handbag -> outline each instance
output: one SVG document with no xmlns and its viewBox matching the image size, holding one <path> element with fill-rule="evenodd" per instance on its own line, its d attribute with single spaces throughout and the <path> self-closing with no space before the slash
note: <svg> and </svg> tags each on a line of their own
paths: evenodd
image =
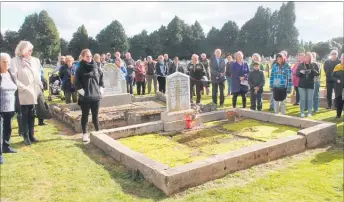
<svg viewBox="0 0 344 202">
<path fill-rule="evenodd" d="M 35 116 L 38 118 L 45 119 L 49 119 L 53 118 L 53 116 L 51 110 L 49 106 L 45 100 L 43 93 L 44 92 L 40 92 L 37 98 L 37 105 L 35 105 L 35 112 L 36 110 Z"/>
</svg>

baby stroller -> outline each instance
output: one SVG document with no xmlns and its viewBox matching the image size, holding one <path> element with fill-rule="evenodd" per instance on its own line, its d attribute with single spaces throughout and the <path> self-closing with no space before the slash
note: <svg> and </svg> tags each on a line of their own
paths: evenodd
<svg viewBox="0 0 344 202">
<path fill-rule="evenodd" d="M 53 98 L 61 98 L 59 99 L 64 100 L 65 99 L 62 92 L 62 82 L 59 77 L 58 72 L 58 70 L 54 70 L 53 72 L 49 73 L 48 72 L 49 82 L 49 90 L 48 101 L 52 101 Z"/>
</svg>

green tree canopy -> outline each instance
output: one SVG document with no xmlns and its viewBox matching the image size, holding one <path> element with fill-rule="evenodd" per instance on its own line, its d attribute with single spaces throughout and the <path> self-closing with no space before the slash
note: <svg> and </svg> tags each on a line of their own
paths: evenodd
<svg viewBox="0 0 344 202">
<path fill-rule="evenodd" d="M 142 58 L 147 56 L 147 50 L 146 50 L 148 46 L 148 34 L 146 30 L 144 30 L 139 34 L 135 35 L 131 38 L 129 39 L 130 43 L 130 47 L 129 52 L 131 52 L 133 58 Z"/>
<path fill-rule="evenodd" d="M 116 21 L 113 21 L 106 27 L 102 30 L 100 32 L 96 37 L 97 42 L 98 40 L 99 50 L 100 50 L 104 53 L 109 52 L 113 52 L 115 48 L 117 50 L 118 50 L 122 52 L 125 52 L 129 50 L 129 42 L 126 34 L 124 29 L 122 25 L 119 21 L 115 20 Z"/>
<path fill-rule="evenodd" d="M 69 48 L 71 51 L 72 56 L 77 60 L 82 50 L 86 48 L 89 48 L 89 40 L 87 31 L 84 25 L 83 25 L 78 28 L 78 29 L 73 35 L 73 36 L 69 44 Z"/>
<path fill-rule="evenodd" d="M 56 58 L 58 55 L 60 51 L 60 39 L 58 31 L 53 20 L 52 19 L 44 9 L 43 11 L 41 11 L 38 17 L 37 30 L 37 44 L 36 51 L 40 52 L 44 58 Z"/>
</svg>

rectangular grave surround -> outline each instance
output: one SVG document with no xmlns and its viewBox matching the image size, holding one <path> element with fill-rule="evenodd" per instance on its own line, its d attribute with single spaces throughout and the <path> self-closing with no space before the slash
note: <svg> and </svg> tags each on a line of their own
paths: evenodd
<svg viewBox="0 0 344 202">
<path fill-rule="evenodd" d="M 331 143 L 335 143 L 337 129 L 336 124 L 321 121 L 317 121 L 263 112 L 254 111 L 243 109 L 237 109 L 238 116 L 251 119 L 302 128 L 297 133 L 297 135 L 285 137 L 263 143 L 253 145 L 233 151 L 217 155 L 201 160 L 171 168 L 161 163 L 151 159 L 140 153 L 135 151 L 120 143 L 117 139 L 126 137 L 151 133 L 160 132 L 164 130 L 163 121 L 152 122 L 125 127 L 100 131 L 91 133 L 91 142 L 106 153 L 122 163 L 130 170 L 140 172 L 146 180 L 153 184 L 167 195 L 171 195 L 188 188 L 202 184 L 208 181 L 220 178 L 230 173 L 283 157 L 296 154 L 304 151 L 308 149 L 319 147 Z M 223 120 L 226 116 L 224 111 L 216 111 L 198 115 L 200 121 L 208 121 Z"/>
</svg>

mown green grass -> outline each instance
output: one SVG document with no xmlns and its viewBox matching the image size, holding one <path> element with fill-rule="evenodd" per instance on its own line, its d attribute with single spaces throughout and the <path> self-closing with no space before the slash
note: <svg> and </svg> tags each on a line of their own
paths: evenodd
<svg viewBox="0 0 344 202">
<path fill-rule="evenodd" d="M 118 202 L 147 201 L 193 201 L 197 202 L 210 201 L 228 202 L 269 201 L 301 201 L 320 201 L 343 201 L 343 120 L 335 119 L 335 112 L 322 109 L 311 119 L 333 122 L 337 124 L 338 143 L 330 148 L 310 150 L 295 156 L 285 158 L 231 174 L 225 177 L 188 190 L 171 197 L 167 197 L 160 191 L 142 179 L 133 178 L 121 165 L 90 144 L 85 145 L 81 143 L 80 137 L 61 124 L 55 121 L 47 121 L 50 125 L 42 127 L 36 127 L 36 133 L 41 142 L 30 146 L 23 146 L 22 138 L 18 137 L 16 125 L 13 129 L 12 146 L 20 151 L 16 154 L 4 154 L 5 164 L 1 165 L 1 187 L 0 194 L 1 200 L 30 202 L 45 201 L 49 202 L 56 201 L 114 201 Z M 288 115 L 299 116 L 299 107 L 288 105 Z M 211 96 L 204 96 L 204 103 L 211 102 Z M 231 107 L 231 99 L 226 99 L 225 106 Z M 264 109 L 267 109 L 267 102 L 264 102 Z"/>
</svg>

